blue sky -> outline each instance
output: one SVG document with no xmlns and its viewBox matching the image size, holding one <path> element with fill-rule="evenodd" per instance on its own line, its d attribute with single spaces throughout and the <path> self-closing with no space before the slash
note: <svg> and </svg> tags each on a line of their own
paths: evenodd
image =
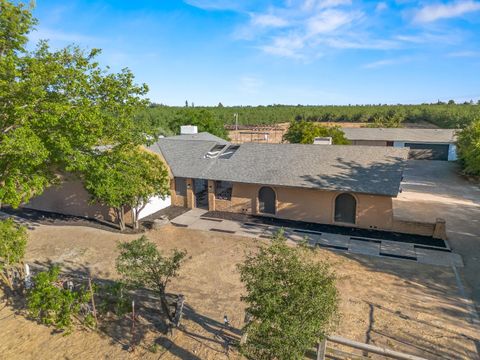
<svg viewBox="0 0 480 360">
<path fill-rule="evenodd" d="M 249 105 L 281 103 L 295 104 L 417 103 L 453 99 L 459 101 L 480 99 L 480 1 L 423 1 L 405 0 L 383 1 L 329 0 L 115 0 L 37 0 L 34 13 L 40 22 L 32 36 L 32 40 L 49 39 L 54 48 L 74 43 L 86 48 L 103 48 L 101 62 L 115 70 L 128 67 L 135 73 L 137 81 L 147 83 L 150 88 L 149 98 L 155 102 L 180 106 L 187 100 L 198 105 Z"/>
</svg>

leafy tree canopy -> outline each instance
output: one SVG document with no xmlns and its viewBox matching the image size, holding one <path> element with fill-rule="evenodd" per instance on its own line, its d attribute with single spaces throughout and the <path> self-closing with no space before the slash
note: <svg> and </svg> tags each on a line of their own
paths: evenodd
<svg viewBox="0 0 480 360">
<path fill-rule="evenodd" d="M 156 292 L 159 295 L 163 313 L 172 321 L 166 297 L 166 288 L 169 282 L 177 276 L 181 265 L 186 255 L 186 252 L 175 249 L 169 258 L 160 253 L 155 243 L 151 242 L 144 236 L 140 238 L 129 242 L 124 242 L 119 244 L 120 254 L 116 261 L 116 268 L 118 273 L 122 275 L 124 281 L 129 285 L 133 287 L 137 287 L 146 288 Z"/>
<path fill-rule="evenodd" d="M 102 69 L 96 59 L 100 51 L 96 48 L 86 53 L 75 45 L 53 52 L 46 41 L 40 41 L 33 52 L 26 49 L 29 34 L 36 22 L 31 13 L 32 8 L 6 0 L 0 0 L 0 201 L 15 206 L 42 192 L 44 188 L 54 182 L 56 171 L 83 171 L 96 146 L 108 144 L 119 145 L 144 141 L 132 119 L 132 115 L 147 103 L 143 96 L 148 90 L 146 85 L 136 85 L 132 73 L 127 69 L 112 74 L 106 69 Z"/>
<path fill-rule="evenodd" d="M 212 112 L 203 109 L 199 110 L 196 110 L 192 108 L 184 109 L 178 111 L 170 121 L 169 126 L 176 134 L 180 134 L 180 126 L 185 125 L 193 125 L 197 126 L 199 132 L 208 132 L 221 138 L 228 139 L 228 135 L 224 127 L 222 122 L 215 118 Z"/>
<path fill-rule="evenodd" d="M 169 177 L 167 167 L 158 156 L 139 147 L 134 148 L 118 147 L 112 150 L 105 150 L 91 159 L 84 173 L 84 185 L 94 200 L 117 209 L 117 216 L 122 230 L 126 227 L 123 221 L 125 206 L 132 210 L 132 220 L 134 228 L 138 228 L 138 214 L 145 206 L 150 198 L 154 196 L 159 196 L 163 197 L 169 194 Z"/>
<path fill-rule="evenodd" d="M 335 322 L 338 305 L 338 295 L 335 285 L 335 277 L 326 263 L 316 262 L 308 256 L 308 250 L 302 247 L 293 248 L 287 245 L 283 233 L 279 233 L 272 239 L 272 244 L 266 247 L 260 247 L 257 253 L 248 255 L 244 263 L 239 266 L 242 281 L 246 289 L 246 295 L 242 298 L 247 304 L 247 311 L 253 319 L 245 326 L 246 340 L 242 347 L 242 351 L 248 358 L 257 360 L 262 359 L 301 359 L 307 351 L 328 334 Z"/>
<path fill-rule="evenodd" d="M 458 153 L 460 161 L 464 169 L 465 173 L 473 175 L 480 175 L 480 118 L 468 126 L 463 130 L 459 133 L 457 142 L 458 148 Z"/>
<path fill-rule="evenodd" d="M 287 132 L 286 132 L 283 139 L 291 143 L 313 144 L 315 137 L 332 137 L 333 144 L 340 145 L 349 143 L 344 134 L 342 130 L 338 127 L 327 127 L 316 123 L 304 121 L 295 121 L 291 122 Z"/>
<path fill-rule="evenodd" d="M 25 226 L 21 226 L 17 224 L 11 219 L 7 219 L 5 220 L 0 220 L 0 278 L 12 289 L 13 287 L 12 272 L 16 266 L 20 264 L 24 257 L 27 243 L 27 234 Z"/>
</svg>

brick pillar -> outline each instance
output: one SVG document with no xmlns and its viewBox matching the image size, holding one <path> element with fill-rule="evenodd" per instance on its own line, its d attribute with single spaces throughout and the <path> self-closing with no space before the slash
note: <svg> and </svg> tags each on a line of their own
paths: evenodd
<svg viewBox="0 0 480 360">
<path fill-rule="evenodd" d="M 170 193 L 172 205 L 177 205 L 176 192 L 175 185 L 175 181 L 173 177 L 171 180 L 170 178 Z"/>
<path fill-rule="evenodd" d="M 193 185 L 193 179 L 189 178 L 187 178 L 186 181 L 186 202 L 187 208 L 194 208 L 195 204 L 194 194 Z"/>
<path fill-rule="evenodd" d="M 209 211 L 215 211 L 215 181 L 211 180 L 208 180 L 208 203 Z"/>
<path fill-rule="evenodd" d="M 446 221 L 442 218 L 437 218 L 436 221 L 434 229 L 433 238 L 441 239 L 443 240 L 447 240 L 446 229 Z"/>
</svg>

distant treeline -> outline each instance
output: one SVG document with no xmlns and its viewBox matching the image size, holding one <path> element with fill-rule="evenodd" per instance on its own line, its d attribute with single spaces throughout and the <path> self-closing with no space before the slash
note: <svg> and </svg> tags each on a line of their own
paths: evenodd
<svg viewBox="0 0 480 360">
<path fill-rule="evenodd" d="M 398 127 L 405 122 L 412 123 L 427 122 L 442 128 L 463 128 L 469 125 L 475 119 L 480 117 L 480 105 L 476 103 L 457 104 L 450 102 L 446 103 L 415 105 L 362 105 L 340 106 L 294 106 L 284 105 L 254 106 L 243 106 L 227 107 L 220 104 L 215 107 L 189 107 L 186 113 L 187 107 L 172 107 L 153 104 L 141 113 L 138 118 L 139 122 L 149 127 L 155 127 L 166 136 L 179 130 L 171 129 L 171 124 L 178 123 L 172 119 L 180 117 L 182 113 L 187 114 L 198 111 L 208 111 L 219 124 L 234 124 L 234 114 L 238 114 L 238 122 L 243 125 L 264 124 L 273 124 L 298 120 L 330 122 L 360 122 L 369 123 L 373 126 Z"/>
</svg>

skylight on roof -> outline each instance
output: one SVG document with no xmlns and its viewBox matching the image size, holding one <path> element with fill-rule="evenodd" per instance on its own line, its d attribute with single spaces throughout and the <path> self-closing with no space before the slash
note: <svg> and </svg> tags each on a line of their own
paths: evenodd
<svg viewBox="0 0 480 360">
<path fill-rule="evenodd" d="M 218 157 L 218 156 L 222 150 L 227 146 L 225 145 L 216 145 L 205 154 L 205 158 L 209 158 L 209 159 Z"/>
<path fill-rule="evenodd" d="M 218 157 L 221 159 L 230 159 L 240 147 L 239 145 L 231 145 Z"/>
</svg>

